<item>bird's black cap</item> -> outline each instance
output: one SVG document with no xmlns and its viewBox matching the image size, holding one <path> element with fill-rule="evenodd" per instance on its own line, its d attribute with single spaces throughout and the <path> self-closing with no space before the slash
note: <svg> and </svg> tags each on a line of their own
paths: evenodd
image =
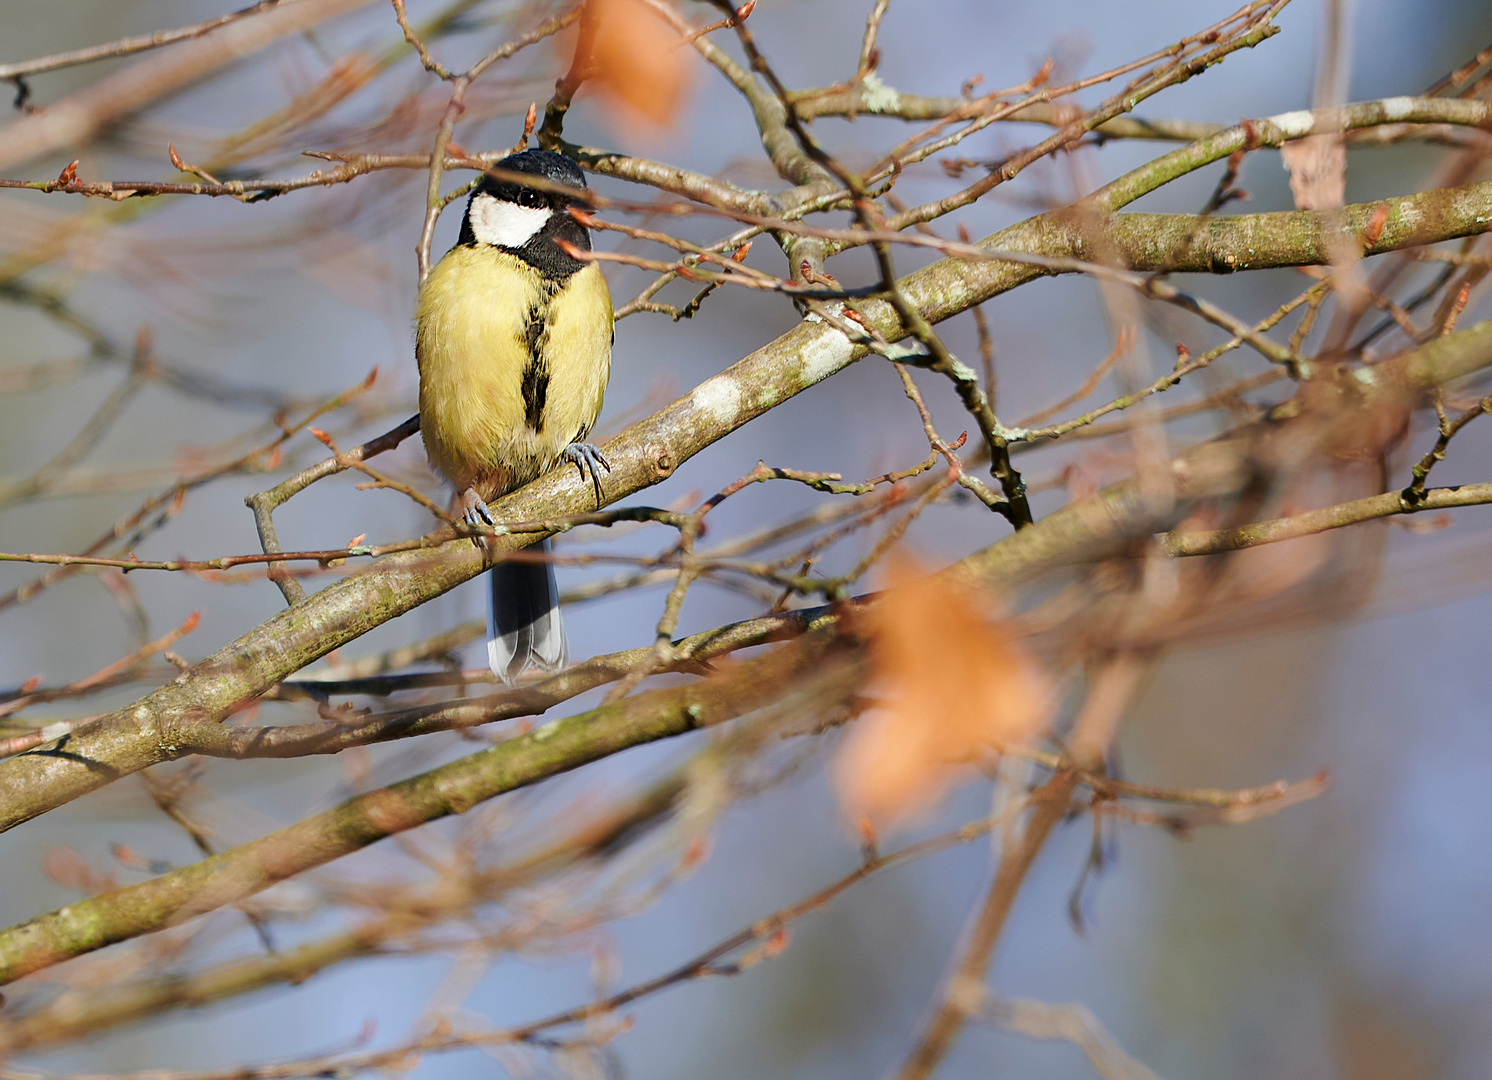
<svg viewBox="0 0 1492 1080">
<path fill-rule="evenodd" d="M 540 149 L 530 149 L 509 156 L 495 163 L 495 169 L 529 174 L 548 181 L 574 188 L 585 189 L 587 185 L 584 174 L 576 163 L 560 154 Z M 506 201 L 515 201 L 523 185 L 488 175 L 483 177 L 473 194 L 488 194 Z M 545 192 L 546 197 L 552 201 L 571 201 L 558 194 Z"/>
</svg>

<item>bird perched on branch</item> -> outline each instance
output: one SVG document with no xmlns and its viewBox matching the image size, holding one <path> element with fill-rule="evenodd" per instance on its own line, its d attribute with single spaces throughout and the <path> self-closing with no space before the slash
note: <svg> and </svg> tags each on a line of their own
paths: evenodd
<svg viewBox="0 0 1492 1080">
<path fill-rule="evenodd" d="M 597 264 L 574 256 L 590 250 L 589 232 L 568 210 L 582 199 L 554 188 L 585 189 L 584 175 L 572 161 L 549 151 L 527 150 L 501 160 L 470 194 L 457 244 L 432 269 L 421 288 L 416 319 L 416 353 L 419 367 L 421 429 L 431 465 L 453 484 L 467 522 L 495 524 L 487 504 L 566 460 L 591 479 L 601 503 L 600 470 L 611 468 L 599 451 L 585 440 L 599 414 L 609 376 L 614 314 L 608 288 Z M 555 670 L 567 664 L 568 652 L 552 565 L 547 562 L 504 561 L 489 571 L 488 654 L 492 670 L 508 684 L 529 669 Z M 544 187 L 529 186 L 505 173 L 536 177 Z M 548 551 L 547 540 L 532 550 Z"/>
</svg>

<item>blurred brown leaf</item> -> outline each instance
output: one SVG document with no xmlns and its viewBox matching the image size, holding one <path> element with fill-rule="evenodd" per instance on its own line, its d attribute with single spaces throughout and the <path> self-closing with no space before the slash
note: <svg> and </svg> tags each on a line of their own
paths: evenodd
<svg viewBox="0 0 1492 1080">
<path fill-rule="evenodd" d="M 1281 148 L 1282 161 L 1290 175 L 1290 187 L 1297 208 L 1303 210 L 1322 210 L 1340 207 L 1344 200 L 1346 158 L 1345 145 L 1339 135 L 1325 134 L 1287 142 Z"/>
<path fill-rule="evenodd" d="M 98 872 L 78 853 L 70 848 L 57 846 L 48 849 L 43 858 L 43 868 L 48 877 L 60 886 L 89 896 L 118 887 L 118 880 L 111 874 Z"/>
<path fill-rule="evenodd" d="M 884 707 L 868 712 L 859 722 L 836 762 L 836 780 L 842 807 L 853 822 L 895 826 L 928 810 L 966 767 L 1011 747 L 1027 743 L 1048 725 L 1054 700 L 1052 682 L 1037 660 L 1019 645 L 1009 624 L 988 618 L 995 606 L 989 597 L 927 573 L 907 558 L 891 568 L 891 589 L 869 612 L 873 669 L 882 689 Z"/>
<path fill-rule="evenodd" d="M 667 126 L 674 121 L 688 84 L 687 55 L 680 35 L 641 0 L 590 0 L 590 16 L 595 20 L 590 63 L 590 78 L 607 102 L 621 106 L 656 125 Z"/>
</svg>

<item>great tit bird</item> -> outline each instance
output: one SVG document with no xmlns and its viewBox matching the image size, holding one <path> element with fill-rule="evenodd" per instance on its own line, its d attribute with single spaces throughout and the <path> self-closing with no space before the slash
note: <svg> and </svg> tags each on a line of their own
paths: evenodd
<svg viewBox="0 0 1492 1080">
<path fill-rule="evenodd" d="M 584 441 L 601 411 L 614 336 L 612 300 L 600 267 L 565 250 L 590 251 L 589 231 L 568 212 L 573 199 L 488 175 L 470 194 L 457 244 L 433 267 L 421 289 L 416 316 L 416 352 L 419 370 L 421 430 L 431 465 L 454 486 L 467 521 L 494 523 L 486 504 L 564 461 L 575 463 L 601 494 L 599 470 L 610 468 L 598 450 Z M 568 652 L 551 564 L 508 561 L 489 572 L 488 657 L 493 672 L 510 685 L 527 669 L 555 670 L 567 664 Z M 497 162 L 498 169 L 530 175 L 575 189 L 587 186 L 579 166 L 555 152 L 527 150 Z"/>
</svg>

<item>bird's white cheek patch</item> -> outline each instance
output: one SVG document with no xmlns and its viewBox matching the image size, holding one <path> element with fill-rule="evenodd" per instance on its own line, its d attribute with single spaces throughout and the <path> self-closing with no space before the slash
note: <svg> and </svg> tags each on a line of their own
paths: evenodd
<svg viewBox="0 0 1492 1080">
<path fill-rule="evenodd" d="M 469 217 L 473 233 L 479 243 L 512 248 L 521 247 L 543 228 L 554 212 L 549 207 L 524 207 L 483 194 L 473 199 Z"/>
</svg>

